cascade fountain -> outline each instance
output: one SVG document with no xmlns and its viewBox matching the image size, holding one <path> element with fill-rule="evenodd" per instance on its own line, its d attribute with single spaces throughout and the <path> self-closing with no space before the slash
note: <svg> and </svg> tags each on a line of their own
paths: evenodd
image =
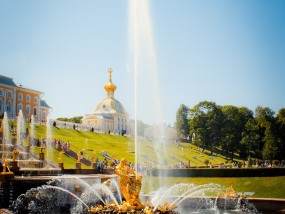
<svg viewBox="0 0 285 214">
<path fill-rule="evenodd" d="M 21 109 L 20 108 L 17 118 L 17 146 L 21 146 L 22 147 L 24 146 L 23 142 L 25 138 L 24 136 L 25 134 L 25 123 L 23 114 Z"/>
<path fill-rule="evenodd" d="M 53 153 L 48 151 L 52 149 L 53 149 L 52 141 L 52 137 L 51 122 L 49 113 L 47 114 L 46 125 L 46 159 L 50 159 L 54 158 L 52 156 Z"/>
<path fill-rule="evenodd" d="M 125 174 L 122 182 L 127 184 L 124 188 L 114 179 L 105 183 L 89 183 L 80 178 L 64 176 L 53 180 L 46 185 L 30 190 L 14 201 L 10 208 L 15 213 L 59 213 L 63 212 L 72 213 L 146 213 L 150 214 L 155 213 L 177 213 L 175 207 L 178 206 L 177 211 L 182 214 L 191 213 L 257 213 L 256 209 L 248 205 L 245 199 L 234 193 L 222 195 L 221 192 L 227 192 L 226 188 L 219 185 L 213 184 L 196 185 L 190 184 L 177 184 L 169 188 L 161 188 L 151 195 L 145 195 L 142 199 L 142 205 L 134 196 L 138 196 L 138 184 L 141 177 L 135 174 L 132 178 Z M 162 110 L 159 99 L 158 86 L 158 76 L 156 66 L 156 59 L 148 1 L 130 0 L 130 37 L 132 53 L 132 66 L 134 71 L 135 95 L 135 154 L 136 158 L 135 171 L 139 172 L 139 166 L 143 161 L 143 152 L 140 146 L 140 141 L 137 130 L 137 122 L 139 118 L 144 118 L 144 114 L 154 113 L 150 116 L 158 123 L 163 122 Z M 154 144 L 154 150 L 156 151 L 157 167 L 162 167 L 166 153 L 163 129 L 160 127 L 156 133 Z M 46 135 L 47 147 L 51 147 L 51 123 L 48 115 L 46 125 Z M 144 85 L 148 85 L 149 77 L 151 77 L 151 88 L 151 92 L 146 92 Z M 127 205 L 122 201 L 121 190 L 125 199 L 131 198 L 130 202 L 134 204 Z M 130 205 L 135 207 L 137 204 L 140 209 L 136 210 L 129 210 Z M 165 176 L 160 176 L 160 187 L 164 182 Z M 133 196 L 125 193 L 132 189 Z M 246 209 L 242 210 L 244 204 L 247 204 Z M 47 148 L 47 155 L 51 159 L 50 155 Z M 144 91 L 140 91 L 139 88 L 144 88 Z M 206 195 L 211 195 L 214 197 L 206 197 Z M 145 96 L 146 93 L 152 96 Z M 185 207 L 190 208 L 185 211 Z M 120 191 L 118 186 L 122 187 Z"/>
<path fill-rule="evenodd" d="M 4 112 L 4 116 L 2 122 L 2 134 L 3 132 L 2 139 L 2 159 L 4 160 L 5 153 L 7 149 L 7 144 L 11 144 L 11 141 L 10 132 L 8 119 L 7 112 Z"/>
<path fill-rule="evenodd" d="M 34 128 L 35 130 L 35 120 L 34 115 L 31 116 L 30 131 L 30 142 L 33 146 L 34 144 L 35 132 Z"/>
</svg>

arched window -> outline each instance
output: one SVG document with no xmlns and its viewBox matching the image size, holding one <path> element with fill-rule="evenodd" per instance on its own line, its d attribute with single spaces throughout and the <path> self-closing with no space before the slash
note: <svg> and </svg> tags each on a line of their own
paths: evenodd
<svg viewBox="0 0 285 214">
<path fill-rule="evenodd" d="M 7 93 L 7 97 L 10 98 L 12 98 L 12 94 L 9 90 Z"/>
<path fill-rule="evenodd" d="M 31 97 L 32 96 L 28 95 L 26 97 L 26 102 L 30 102 L 31 101 Z"/>
<path fill-rule="evenodd" d="M 18 112 L 23 109 L 23 105 L 21 103 L 19 104 L 18 105 Z"/>
<path fill-rule="evenodd" d="M 10 113 L 11 111 L 11 104 L 10 100 L 7 104 L 7 108 L 6 109 L 7 113 Z"/>
<path fill-rule="evenodd" d="M 22 100 L 23 98 L 23 96 L 20 92 L 18 95 L 18 100 Z"/>
<path fill-rule="evenodd" d="M 33 115 L 36 116 L 37 114 L 37 107 L 34 107 L 33 111 Z"/>
<path fill-rule="evenodd" d="M 26 115 L 30 115 L 30 105 L 26 105 Z"/>
<path fill-rule="evenodd" d="M 37 103 L 38 102 L 38 98 L 36 97 L 34 97 L 34 103 Z"/>
</svg>

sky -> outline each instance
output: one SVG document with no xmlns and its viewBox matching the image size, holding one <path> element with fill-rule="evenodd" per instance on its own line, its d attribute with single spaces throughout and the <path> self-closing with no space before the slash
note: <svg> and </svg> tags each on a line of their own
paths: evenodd
<svg viewBox="0 0 285 214">
<path fill-rule="evenodd" d="M 107 96 L 103 88 L 108 79 L 108 68 L 113 68 L 113 81 L 117 86 L 115 96 L 123 105 L 132 118 L 136 113 L 135 107 L 139 109 L 138 118 L 149 124 L 156 123 L 154 115 L 158 111 L 151 108 L 158 108 L 166 124 L 174 125 L 176 112 L 181 104 L 191 107 L 205 100 L 215 102 L 219 105 L 245 106 L 254 111 L 257 106 L 269 107 L 277 113 L 279 109 L 285 107 L 285 0 L 253 0 L 247 1 L 229 0 L 155 0 L 149 1 L 149 12 L 145 12 L 151 31 L 141 27 L 139 33 L 140 37 L 147 35 L 151 42 L 151 47 L 155 57 L 150 60 L 148 52 L 137 56 L 141 64 L 154 66 L 141 66 L 140 71 L 145 75 L 134 76 L 134 46 L 131 31 L 134 18 L 131 14 L 130 0 L 86 0 L 82 1 L 68 0 L 38 0 L 1 0 L 0 5 L 0 74 L 13 78 L 15 82 L 44 93 L 43 97 L 52 108 L 51 118 L 82 116 L 93 111 L 98 103 Z M 155 84 L 150 84 L 150 76 L 155 73 Z M 153 96 L 153 100 L 159 100 L 158 105 L 147 98 Z M 149 47 L 142 44 L 138 49 L 145 49 Z M 135 99 L 136 90 L 138 95 Z M 134 81 L 138 82 L 136 87 Z"/>
</svg>

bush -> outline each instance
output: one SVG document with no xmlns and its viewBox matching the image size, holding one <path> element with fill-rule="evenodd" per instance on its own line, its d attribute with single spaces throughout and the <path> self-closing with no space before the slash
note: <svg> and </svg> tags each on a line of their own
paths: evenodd
<svg viewBox="0 0 285 214">
<path fill-rule="evenodd" d="M 205 158 L 204 163 L 207 167 L 210 161 L 207 159 L 206 160 Z"/>
</svg>

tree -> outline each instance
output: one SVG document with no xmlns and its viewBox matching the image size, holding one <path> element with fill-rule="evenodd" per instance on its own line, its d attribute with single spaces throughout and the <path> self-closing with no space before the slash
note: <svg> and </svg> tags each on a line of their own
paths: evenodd
<svg viewBox="0 0 285 214">
<path fill-rule="evenodd" d="M 231 153 L 231 159 L 233 160 L 235 152 L 242 151 L 242 147 L 241 143 L 242 137 L 242 133 L 248 120 L 253 117 L 251 111 L 244 107 L 239 108 L 235 106 L 227 105 L 226 106 L 222 106 L 222 110 L 224 117 L 224 125 L 222 130 L 223 136 L 222 143 L 222 147 L 227 151 L 228 155 Z"/>
<path fill-rule="evenodd" d="M 222 116 L 221 107 L 217 105 L 213 102 L 204 101 L 197 104 L 197 105 L 190 109 L 189 118 L 190 132 L 190 136 L 192 136 L 193 141 L 196 145 L 201 146 L 204 148 L 207 147 L 211 150 L 211 155 L 213 152 L 213 147 L 218 145 L 221 138 L 221 130 L 223 117 Z"/>
<path fill-rule="evenodd" d="M 182 138 L 186 139 L 189 135 L 189 123 L 188 118 L 189 112 L 189 108 L 183 104 L 181 104 L 176 113 L 176 120 L 175 125 L 177 133 L 178 138 Z"/>
<path fill-rule="evenodd" d="M 261 153 L 262 149 L 260 146 L 260 143 L 262 140 L 260 136 L 260 130 L 256 120 L 254 118 L 247 120 L 244 131 L 242 133 L 241 145 L 240 156 L 245 159 L 247 157 L 250 155 L 252 156 L 255 157 L 261 157 Z"/>
<path fill-rule="evenodd" d="M 262 107 L 258 106 L 255 111 L 255 118 L 261 130 L 260 134 L 262 139 L 263 144 L 264 144 L 262 153 L 264 158 L 267 159 L 272 160 L 278 157 L 279 156 L 278 151 L 277 136 L 278 132 L 277 130 L 276 121 L 274 117 L 274 111 L 267 107 Z"/>
<path fill-rule="evenodd" d="M 285 108 L 281 108 L 278 113 L 276 119 L 278 132 L 277 130 L 277 139 L 281 153 L 280 152 L 281 157 L 280 158 L 281 160 L 285 160 Z"/>
</svg>

